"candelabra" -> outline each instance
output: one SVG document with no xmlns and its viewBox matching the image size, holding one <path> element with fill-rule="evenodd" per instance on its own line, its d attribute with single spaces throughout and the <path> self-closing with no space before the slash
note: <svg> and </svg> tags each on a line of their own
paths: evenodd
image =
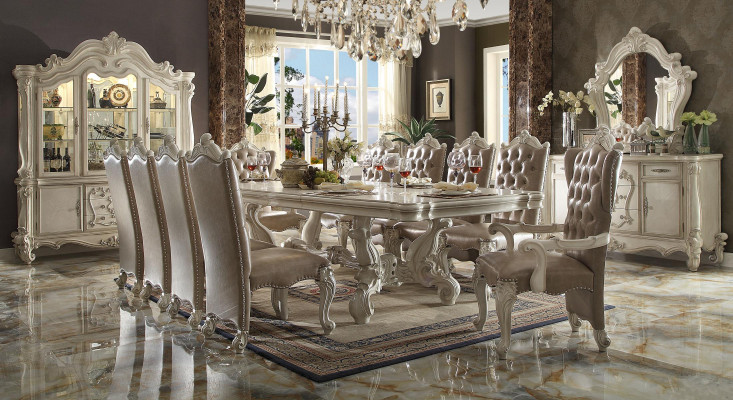
<svg viewBox="0 0 733 400">
<path fill-rule="evenodd" d="M 328 135 L 330 130 L 333 129 L 338 132 L 343 132 L 348 128 L 348 124 L 350 119 L 348 105 L 348 94 L 346 86 L 344 84 L 344 114 L 343 118 L 339 119 L 339 106 L 338 102 L 339 92 L 339 83 L 337 81 L 332 99 L 332 104 L 330 113 L 328 107 L 328 77 L 326 77 L 325 84 L 323 88 L 324 101 L 321 106 L 321 92 L 314 87 L 313 92 L 314 105 L 313 110 L 313 121 L 309 123 L 310 117 L 307 113 L 308 95 L 305 86 L 303 86 L 302 113 L 301 112 L 303 133 L 313 134 L 319 131 L 323 134 L 323 170 L 327 171 L 328 147 Z"/>
</svg>

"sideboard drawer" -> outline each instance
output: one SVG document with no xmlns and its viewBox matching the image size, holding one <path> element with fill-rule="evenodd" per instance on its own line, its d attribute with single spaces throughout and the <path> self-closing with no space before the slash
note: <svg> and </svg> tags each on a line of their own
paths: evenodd
<svg viewBox="0 0 733 400">
<path fill-rule="evenodd" d="M 676 178 L 680 177 L 680 168 L 681 164 L 665 163 L 652 163 L 650 164 L 645 164 L 642 166 L 643 176 L 646 177 L 671 178 Z"/>
<path fill-rule="evenodd" d="M 612 213 L 611 228 L 612 231 L 621 231 L 638 233 L 640 230 L 639 221 L 640 223 L 640 215 L 639 210 L 629 209 L 617 209 Z"/>
</svg>

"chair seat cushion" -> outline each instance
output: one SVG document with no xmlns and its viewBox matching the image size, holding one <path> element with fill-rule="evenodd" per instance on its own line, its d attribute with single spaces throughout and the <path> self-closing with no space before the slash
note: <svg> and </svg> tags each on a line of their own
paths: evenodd
<svg viewBox="0 0 733 400">
<path fill-rule="evenodd" d="M 323 257 L 302 250 L 276 247 L 251 252 L 251 260 L 252 270 L 250 276 L 250 286 L 253 291 L 262 287 L 268 287 L 287 288 L 300 281 L 308 279 L 314 279 L 318 277 L 318 271 L 320 267 L 328 266 L 329 262 Z"/>
<path fill-rule="evenodd" d="M 275 248 L 276 246 L 270 243 L 265 242 L 254 239 L 250 239 L 250 250 L 252 251 L 256 251 L 269 248 Z"/>
<path fill-rule="evenodd" d="M 323 227 L 330 228 L 336 227 L 339 222 L 349 222 L 353 221 L 353 216 L 349 215 L 338 214 L 332 213 L 323 213 L 321 216 L 321 223 Z"/>
<path fill-rule="evenodd" d="M 464 250 L 473 249 L 480 250 L 481 241 L 496 241 L 496 250 L 502 250 L 506 249 L 506 238 L 503 234 L 499 233 L 493 235 L 489 233 L 489 223 L 472 223 L 452 227 L 444 230 L 448 245 Z M 534 238 L 531 233 L 521 232 L 514 235 L 514 241 L 516 247 L 522 240 Z"/>
<path fill-rule="evenodd" d="M 478 275 L 485 277 L 489 286 L 494 286 L 499 281 L 516 281 L 518 293 L 530 291 L 530 279 L 537 262 L 535 254 L 527 253 L 515 253 L 511 257 L 506 251 L 485 254 L 477 258 L 476 265 Z M 546 284 L 546 292 L 552 294 L 560 294 L 575 289 L 582 289 L 593 291 L 593 273 L 586 265 L 571 257 L 557 253 L 547 253 Z"/>
<path fill-rule="evenodd" d="M 423 234 L 428 230 L 429 221 L 425 220 L 426 221 L 410 222 L 401 222 L 394 225 L 395 229 L 398 229 L 400 237 L 410 239 L 408 240 L 413 241 Z M 462 226 L 470 223 L 463 220 L 453 218 L 453 226 Z"/>
<path fill-rule="evenodd" d="M 299 229 L 301 221 L 305 221 L 308 217 L 294 212 L 278 211 L 262 212 L 258 218 L 263 225 L 272 231 L 279 232 L 289 229 Z"/>
</svg>

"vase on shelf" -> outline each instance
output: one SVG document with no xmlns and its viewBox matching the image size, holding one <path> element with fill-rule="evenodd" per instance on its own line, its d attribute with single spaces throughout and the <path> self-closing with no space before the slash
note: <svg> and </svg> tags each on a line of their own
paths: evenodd
<svg viewBox="0 0 733 400">
<path fill-rule="evenodd" d="M 579 136 L 579 132 L 577 128 L 577 114 L 574 112 L 563 112 L 563 147 L 568 148 L 572 148 L 581 147 L 581 142 Z"/>
<path fill-rule="evenodd" d="M 697 141 L 695 137 L 694 125 L 690 123 L 687 125 L 683 139 L 683 154 L 697 154 Z"/>
<path fill-rule="evenodd" d="M 697 142 L 697 152 L 700 154 L 710 154 L 710 142 L 708 129 L 708 125 L 703 124 L 701 126 Z"/>
</svg>

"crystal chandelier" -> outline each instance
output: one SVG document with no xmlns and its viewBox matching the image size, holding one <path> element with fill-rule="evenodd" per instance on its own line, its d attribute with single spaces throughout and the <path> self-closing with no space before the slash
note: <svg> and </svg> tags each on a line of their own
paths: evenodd
<svg viewBox="0 0 733 400">
<path fill-rule="evenodd" d="M 313 25 L 316 36 L 319 39 L 322 32 L 322 24 L 330 25 L 330 36 L 331 44 L 338 49 L 346 48 L 350 57 L 358 61 L 365 56 L 372 61 L 394 57 L 403 61 L 410 53 L 415 58 L 419 57 L 422 51 L 421 36 L 427 32 L 430 43 L 434 45 L 439 42 L 440 34 L 436 11 L 436 0 L 428 0 L 423 8 L 424 0 L 300 0 L 303 4 L 299 8 L 299 0 L 293 0 L 292 13 L 294 20 L 300 18 L 303 31 L 307 31 L 309 25 Z M 455 0 L 452 12 L 452 18 L 462 32 L 466 29 L 468 17 L 468 8 L 465 0 Z M 480 0 L 483 8 L 490 0 Z M 280 0 L 273 0 L 276 10 Z M 384 32 L 383 38 L 378 36 L 379 30 Z"/>
</svg>

